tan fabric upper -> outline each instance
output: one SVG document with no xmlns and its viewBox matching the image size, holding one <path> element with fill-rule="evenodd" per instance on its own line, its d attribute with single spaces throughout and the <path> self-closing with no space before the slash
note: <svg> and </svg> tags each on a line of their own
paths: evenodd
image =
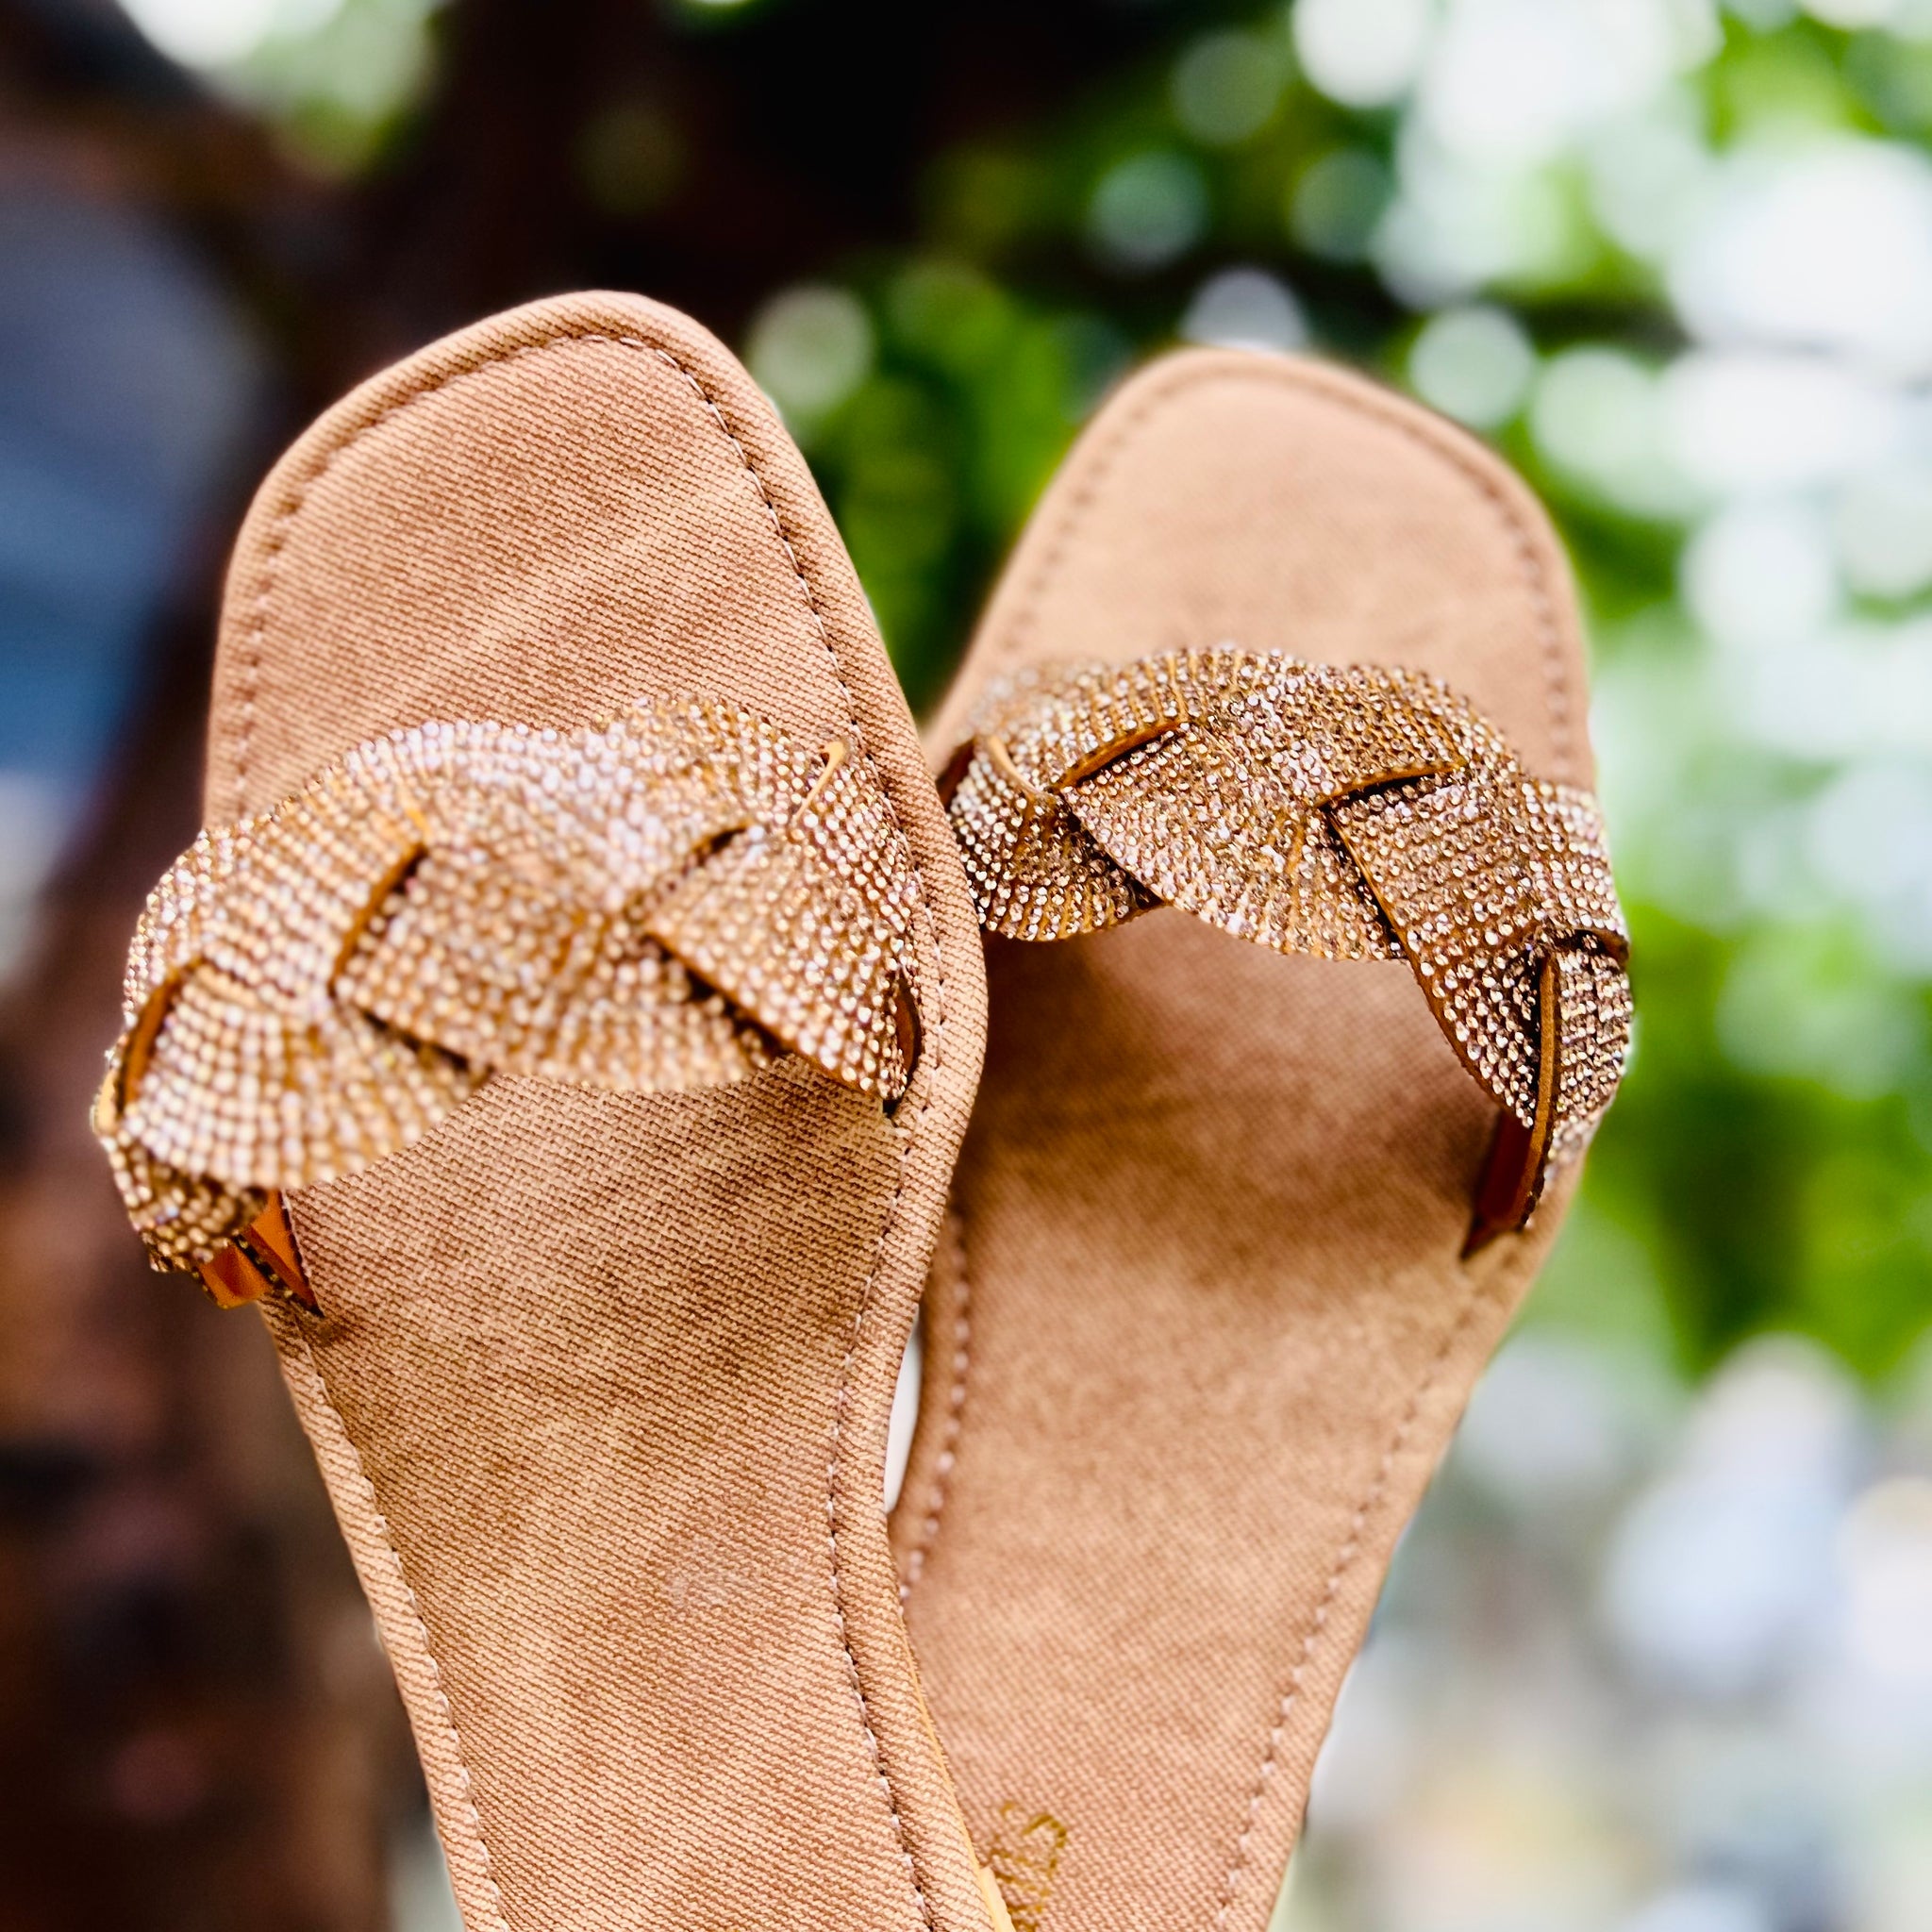
<svg viewBox="0 0 1932 1932">
<path fill-rule="evenodd" d="M 1005 1881 L 1016 1925 L 1053 1932 L 1262 1932 L 1275 1901 L 1320 1741 L 1393 1549 L 1480 1369 L 1556 1231 L 1562 1196 L 1468 1264 L 1458 1257 L 1496 1108 L 1464 1073 L 1404 964 L 1282 957 L 1162 907 L 1111 930 L 1054 943 L 989 941 L 991 1027 L 986 1074 L 955 1187 L 956 1222 L 928 1291 L 929 1366 L 920 1432 L 894 1524 L 915 1645 L 977 1843 Z M 1111 399 L 1076 446 L 1022 539 L 928 743 L 943 761 L 990 680 L 1027 664 L 1127 660 L 1222 643 L 1325 663 L 1403 666 L 1438 675 L 1505 732 L 1532 776 L 1589 783 L 1581 649 L 1567 573 L 1546 522 L 1520 483 L 1467 437 L 1357 377 L 1305 362 L 1230 352 L 1190 352 L 1157 362 Z"/>
<path fill-rule="evenodd" d="M 844 736 L 874 762 L 911 842 L 922 895 L 915 938 L 925 1056 L 896 1115 L 792 1061 L 726 1089 L 646 1098 L 499 1078 L 412 1150 L 292 1200 L 292 1219 L 325 1320 L 276 1309 L 271 1325 L 405 1691 L 469 1931 L 985 1926 L 986 1907 L 902 1630 L 880 1504 L 886 1414 L 981 1053 L 983 997 L 976 936 L 945 827 L 863 598 L 805 467 L 763 399 L 724 349 L 683 317 L 638 298 L 592 294 L 542 303 L 462 332 L 365 385 L 303 437 L 264 484 L 232 562 L 217 672 L 207 791 L 211 823 L 265 808 L 361 739 L 431 718 L 575 726 L 656 693 L 716 696 L 809 740 Z"/>
</svg>

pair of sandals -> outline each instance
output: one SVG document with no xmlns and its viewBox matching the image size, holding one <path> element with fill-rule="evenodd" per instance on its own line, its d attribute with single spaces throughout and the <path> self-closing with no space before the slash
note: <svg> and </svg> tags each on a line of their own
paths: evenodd
<svg viewBox="0 0 1932 1932">
<path fill-rule="evenodd" d="M 775 415 L 725 348 L 681 315 L 640 298 L 593 294 L 540 303 L 456 335 L 364 385 L 301 439 L 259 492 L 231 565 L 214 689 L 204 835 L 150 900 L 96 1124 L 150 1253 L 265 1315 L 404 1691 L 464 1923 L 474 1932 L 608 1928 L 1262 1932 L 1297 1832 L 1314 1757 L 1392 1549 L 1482 1365 L 1542 1257 L 1628 1042 L 1625 941 L 1587 781 L 1584 662 L 1558 546 L 1524 487 L 1462 434 L 1348 375 L 1276 358 L 1193 351 L 1159 360 L 1108 403 L 1045 495 L 924 751 L 832 522 Z M 923 1407 L 896 1513 L 880 1507 L 895 1375 L 924 1294 Z"/>
</svg>

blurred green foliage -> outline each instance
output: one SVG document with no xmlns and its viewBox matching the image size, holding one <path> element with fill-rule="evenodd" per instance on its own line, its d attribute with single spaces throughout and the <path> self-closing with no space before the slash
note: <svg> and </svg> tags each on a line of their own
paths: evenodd
<svg viewBox="0 0 1932 1932">
<path fill-rule="evenodd" d="M 1837 766 L 1736 743 L 1704 667 L 1711 649 L 1679 598 L 1681 557 L 1699 510 L 1666 469 L 1591 472 L 1588 439 L 1537 420 L 1570 376 L 1630 374 L 1633 402 L 1686 344 L 1658 265 L 1616 239 L 1593 206 L 1583 161 L 1566 153 L 1517 182 L 1516 224 L 1536 244 L 1473 292 L 1519 329 L 1531 370 L 1486 429 L 1553 507 L 1581 575 L 1600 672 L 1637 734 L 1650 706 L 1673 713 L 1671 756 L 1625 773 L 1621 731 L 1601 745 L 1635 929 L 1641 1041 L 1625 1090 L 1592 1155 L 1585 1206 L 1533 1306 L 1530 1320 L 1628 1320 L 1696 1374 L 1756 1331 L 1785 1328 L 1816 1335 L 1868 1375 L 1890 1372 L 1924 1330 L 1932 1300 L 1932 1074 L 1925 979 L 1892 963 L 1857 920 L 1802 904 L 1737 906 L 1734 894 L 1654 884 L 1653 849 L 1694 825 L 1706 870 L 1723 875 L 1773 820 L 1824 789 Z M 793 399 L 793 293 L 768 309 L 750 336 L 753 365 L 780 399 L 824 483 L 916 705 L 941 690 L 999 558 L 1099 391 L 1130 363 L 1174 342 L 1205 279 L 1234 265 L 1264 271 L 1291 291 L 1311 346 L 1408 388 L 1430 313 L 1395 297 L 1373 250 L 1394 192 L 1403 114 L 1327 99 L 1298 67 L 1287 12 L 1272 7 L 1176 35 L 1169 58 L 1102 81 L 1066 114 L 1002 143 L 948 153 L 924 185 L 924 242 L 908 256 L 847 263 L 814 297 L 841 308 L 850 378 L 801 408 Z M 1768 27 L 1713 22 L 1716 44 L 1674 81 L 1670 110 L 1707 156 L 1838 128 L 1919 141 L 1932 128 L 1932 46 L 1793 17 Z M 1771 1035 L 1827 1034 L 1815 1057 L 1740 1055 L 1723 1015 L 1748 999 Z M 1833 1058 L 1870 1057 L 1874 1033 L 1892 1052 L 1854 1082 L 1833 1078 Z"/>
<path fill-rule="evenodd" d="M 1885 742 L 1884 716 L 1932 686 L 1908 675 L 1932 568 L 1830 564 L 1810 641 L 1865 690 L 1881 657 L 1902 681 L 1861 741 L 1751 723 L 1768 674 L 1692 594 L 1758 499 L 1748 432 L 1732 479 L 1712 479 L 1682 378 L 1725 333 L 1697 278 L 1728 242 L 1686 233 L 1696 210 L 1807 155 L 1871 175 L 1869 197 L 1932 195 L 1932 6 L 1908 0 L 1630 0 L 1607 8 L 1577 0 L 1370 0 L 1257 6 L 1153 0 L 1169 32 L 1159 56 L 1095 75 L 1079 97 L 941 153 L 919 186 L 916 244 L 843 261 L 766 304 L 743 344 L 824 483 L 916 707 L 938 695 L 1005 550 L 1083 417 L 1124 368 L 1184 337 L 1312 348 L 1417 391 L 1491 438 L 1550 503 L 1579 570 L 1594 641 L 1604 788 L 1635 928 L 1640 1038 L 1624 1094 L 1599 1139 L 1582 1204 L 1529 1319 L 1622 1324 L 1697 1374 L 1757 1330 L 1807 1331 L 1871 1376 L 1890 1373 L 1924 1330 L 1932 1289 L 1932 871 L 1893 847 L 1918 833 L 1871 806 L 1872 785 L 1932 795 L 1932 727 Z M 234 76 L 320 151 L 355 156 L 396 112 L 426 13 L 421 0 L 342 0 L 330 33 L 396 28 L 391 106 L 326 80 L 283 81 L 274 42 Z M 1873 372 L 1801 317 L 1759 348 L 1780 359 L 1759 416 L 1777 428 L 1821 369 L 1856 405 L 1908 413 L 1932 363 Z M 619 168 L 637 143 L 589 141 L 581 163 L 598 198 L 657 203 L 676 187 L 672 158 Z M 1857 478 L 1840 473 L 1768 492 L 1811 533 L 1842 526 Z M 713 51 L 789 0 L 685 0 L 681 12 Z M 1797 308 L 1830 291 L 1837 267 L 1785 265 Z M 1886 881 L 1929 908 L 1905 941 Z M 1911 458 L 1932 530 L 1932 437 Z M 1863 863 L 1863 896 L 1839 880 L 1848 851 L 1890 854 Z M 1833 221 L 1815 218 L 1810 242 L 1830 254 Z M 1844 642 L 1857 621 L 1879 641 Z"/>
</svg>

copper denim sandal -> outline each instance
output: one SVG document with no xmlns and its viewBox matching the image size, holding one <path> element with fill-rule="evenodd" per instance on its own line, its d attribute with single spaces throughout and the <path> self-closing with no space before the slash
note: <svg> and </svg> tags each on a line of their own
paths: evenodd
<svg viewBox="0 0 1932 1932">
<path fill-rule="evenodd" d="M 1468 437 L 1353 376 L 1281 358 L 1189 351 L 1129 382 L 1085 434 L 1022 539 L 932 739 L 989 941 L 989 1057 L 927 1303 L 927 1368 L 918 1438 L 894 1523 L 913 1641 L 975 1837 L 1021 1928 L 1094 1932 L 1261 1932 L 1275 1902 L 1321 1740 L 1394 1547 L 1481 1367 L 1550 1244 L 1588 1135 L 1617 1085 L 1629 1030 L 1624 937 L 1588 784 L 1583 662 L 1570 584 L 1548 525 L 1519 482 Z"/>
<path fill-rule="evenodd" d="M 462 1913 L 471 1931 L 861 1927 L 984 1932 L 991 1914 L 907 1648 L 881 1501 L 887 1412 L 977 1073 L 984 1022 L 978 940 L 956 850 L 860 591 L 803 463 L 752 382 L 708 333 L 648 301 L 597 294 L 541 303 L 456 335 L 362 387 L 304 436 L 265 483 L 232 561 L 216 675 L 203 838 L 156 891 L 130 960 L 127 1018 L 97 1118 L 151 1253 L 264 1312 L 405 1692 Z"/>
</svg>

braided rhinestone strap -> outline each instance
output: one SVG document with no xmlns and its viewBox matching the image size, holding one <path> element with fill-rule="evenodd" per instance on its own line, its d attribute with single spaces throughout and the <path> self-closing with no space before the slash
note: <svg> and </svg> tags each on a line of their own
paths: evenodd
<svg viewBox="0 0 1932 1932">
<path fill-rule="evenodd" d="M 129 953 L 121 1034 L 93 1116 L 131 1219 L 157 1268 L 193 1270 L 225 1304 L 277 1288 L 309 1301 L 279 1193 L 358 1171 L 413 1141 L 495 1073 L 644 1093 L 737 1081 L 792 1051 L 843 1084 L 891 1104 L 905 1091 L 919 1044 L 908 929 L 914 889 L 910 852 L 876 780 L 842 741 L 807 748 L 751 715 L 705 700 L 642 704 L 608 724 L 567 733 L 483 724 L 427 724 L 362 744 L 274 811 L 200 838 L 151 894 Z"/>
<path fill-rule="evenodd" d="M 1321 666 L 1225 648 L 1157 657 L 1123 666 L 1037 669 L 991 689 L 942 783 L 983 924 L 1008 939 L 1055 940 L 1117 924 L 1161 901 L 1274 949 L 1342 958 L 1407 958 L 1461 1063 L 1504 1109 L 1494 1149 L 1479 1188 L 1470 1247 L 1527 1224 L 1552 1165 L 1579 1155 L 1616 1091 L 1629 1041 L 1628 939 L 1608 865 L 1600 813 L 1589 793 L 1530 778 L 1491 726 L 1433 677 L 1396 669 Z"/>
</svg>

